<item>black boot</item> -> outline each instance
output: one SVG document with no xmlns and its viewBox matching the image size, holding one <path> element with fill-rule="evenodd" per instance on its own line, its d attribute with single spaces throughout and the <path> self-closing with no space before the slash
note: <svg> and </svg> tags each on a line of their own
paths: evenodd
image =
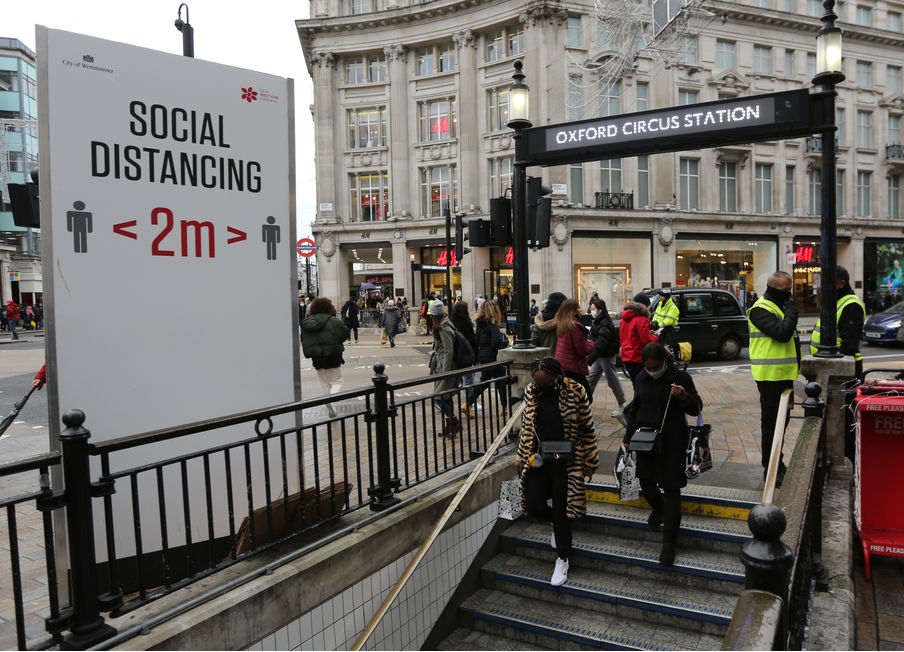
<svg viewBox="0 0 904 652">
<path fill-rule="evenodd" d="M 663 544 L 659 559 L 661 565 L 666 566 L 671 566 L 674 564 L 675 552 L 675 545 L 671 543 L 663 543 Z"/>
</svg>

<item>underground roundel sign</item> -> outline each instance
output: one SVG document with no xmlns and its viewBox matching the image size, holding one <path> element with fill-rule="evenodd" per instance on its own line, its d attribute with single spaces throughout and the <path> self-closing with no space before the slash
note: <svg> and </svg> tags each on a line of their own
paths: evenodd
<svg viewBox="0 0 904 652">
<path fill-rule="evenodd" d="M 309 238 L 303 238 L 297 241 L 297 253 L 303 257 L 311 257 L 316 251 L 317 247 L 314 241 Z"/>
</svg>

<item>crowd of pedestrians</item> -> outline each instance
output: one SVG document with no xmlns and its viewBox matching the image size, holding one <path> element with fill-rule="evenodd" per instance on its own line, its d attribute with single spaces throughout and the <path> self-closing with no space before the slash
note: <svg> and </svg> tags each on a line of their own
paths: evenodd
<svg viewBox="0 0 904 652">
<path fill-rule="evenodd" d="M 40 303 L 34 306 L 27 304 L 24 308 L 12 299 L 7 299 L 5 304 L 0 310 L 0 331 L 10 332 L 14 341 L 19 339 L 18 331 L 44 329 L 44 320 L 43 307 Z"/>
</svg>

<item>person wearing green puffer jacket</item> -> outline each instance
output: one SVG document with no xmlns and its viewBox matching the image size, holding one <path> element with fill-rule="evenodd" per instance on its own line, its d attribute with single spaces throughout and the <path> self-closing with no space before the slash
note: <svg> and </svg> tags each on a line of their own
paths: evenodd
<svg viewBox="0 0 904 652">
<path fill-rule="evenodd" d="M 307 312 L 307 316 L 301 323 L 301 337 L 304 356 L 311 359 L 319 381 L 325 394 L 334 394 L 342 391 L 342 377 L 340 368 L 343 363 L 344 342 L 348 337 L 350 330 L 336 315 L 336 310 L 329 298 L 318 298 L 311 303 Z M 327 408 L 331 418 L 336 415 L 333 406 L 328 404 Z"/>
</svg>

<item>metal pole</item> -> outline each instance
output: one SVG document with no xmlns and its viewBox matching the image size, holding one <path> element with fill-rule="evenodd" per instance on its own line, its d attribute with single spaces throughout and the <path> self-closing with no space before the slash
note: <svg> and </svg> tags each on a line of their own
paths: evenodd
<svg viewBox="0 0 904 652">
<path fill-rule="evenodd" d="M 374 511 L 383 510 L 399 502 L 399 498 L 394 495 L 393 488 L 398 485 L 398 480 L 391 479 L 391 456 L 389 436 L 389 424 L 390 412 L 388 404 L 388 380 L 383 363 L 376 363 L 373 367 L 375 374 L 372 379 L 374 386 L 374 412 L 367 417 L 375 423 L 376 429 L 377 468 L 377 485 L 370 487 L 367 492 L 374 500 L 370 507 Z"/>
<path fill-rule="evenodd" d="M 306 284 L 305 293 L 305 297 L 310 296 L 311 290 L 311 272 L 310 257 L 306 257 L 305 260 L 305 280 Z"/>
<path fill-rule="evenodd" d="M 70 628 L 72 634 L 64 638 L 63 649 L 82 650 L 115 635 L 117 631 L 105 622 L 101 615 L 96 581 L 97 577 L 92 508 L 92 493 L 89 464 L 88 443 L 90 432 L 82 427 L 86 416 L 81 410 L 72 410 L 64 415 L 62 421 L 67 426 L 61 436 L 66 502 L 67 530 L 71 565 L 70 569 L 73 612 Z M 108 563 L 116 563 L 111 559 Z"/>
<path fill-rule="evenodd" d="M 183 56 L 194 58 L 193 35 L 193 28 L 190 24 L 189 13 L 189 9 L 187 3 L 181 3 L 178 9 L 178 16 L 174 26 L 182 33 L 183 47 Z M 185 22 L 181 19 L 181 13 L 184 6 L 186 14 Z"/>
<path fill-rule="evenodd" d="M 822 148 L 822 186 L 821 239 L 820 340 L 817 347 L 816 357 L 840 357 L 837 346 L 836 335 L 837 331 L 836 314 L 837 288 L 837 217 L 835 124 L 821 132 Z M 826 123 L 834 123 L 836 90 L 833 82 L 823 85 L 824 119 Z"/>
<path fill-rule="evenodd" d="M 512 234 L 514 265 L 514 301 L 516 313 L 516 330 L 513 348 L 531 348 L 529 316 L 529 281 L 527 256 L 528 252 L 526 226 L 526 167 L 523 163 L 523 142 L 521 129 L 514 129 L 515 147 L 515 160 L 512 185 Z"/>
<path fill-rule="evenodd" d="M 445 289 L 445 294 L 447 298 L 447 305 L 451 310 L 452 302 L 451 277 L 452 263 L 452 254 L 453 254 L 451 238 L 451 212 L 448 207 L 444 212 L 446 230 L 445 235 L 446 258 Z"/>
</svg>

